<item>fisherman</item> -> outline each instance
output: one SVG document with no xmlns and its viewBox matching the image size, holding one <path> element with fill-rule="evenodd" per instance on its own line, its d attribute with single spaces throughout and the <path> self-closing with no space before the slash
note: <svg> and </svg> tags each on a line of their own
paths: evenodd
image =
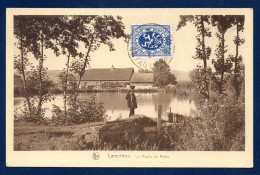
<svg viewBox="0 0 260 175">
<path fill-rule="evenodd" d="M 137 109 L 136 95 L 135 97 L 134 90 L 135 86 L 130 86 L 130 89 L 126 96 L 127 104 L 127 105 L 130 109 L 130 112 L 129 117 L 133 116 L 134 114 L 135 116 L 135 112 L 134 111 L 136 107 Z"/>
</svg>

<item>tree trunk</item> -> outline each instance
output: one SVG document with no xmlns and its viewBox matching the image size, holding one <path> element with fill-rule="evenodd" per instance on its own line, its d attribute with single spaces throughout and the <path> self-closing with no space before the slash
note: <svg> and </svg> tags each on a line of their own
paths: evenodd
<svg viewBox="0 0 260 175">
<path fill-rule="evenodd" d="M 23 84 L 25 96 L 27 103 L 28 103 L 28 107 L 30 115 L 32 114 L 31 111 L 32 113 L 30 99 L 28 95 L 27 89 L 27 85 L 25 72 L 24 67 L 24 62 L 23 47 L 23 41 L 22 36 L 20 40 L 21 44 L 20 50 L 21 52 L 21 56 L 22 66 L 21 64 L 22 69 L 21 69 L 23 80 Z"/>
<path fill-rule="evenodd" d="M 43 84 L 42 75 L 43 61 L 44 57 L 43 50 L 44 46 L 43 45 L 43 33 L 41 33 L 41 57 L 39 63 L 39 72 L 38 70 L 39 76 L 40 86 L 39 99 L 38 108 L 38 112 L 37 110 L 38 118 L 41 114 L 42 105 L 43 97 Z"/>
<path fill-rule="evenodd" d="M 201 16 L 201 25 L 202 29 L 201 33 L 202 37 L 202 49 L 203 55 L 204 71 L 204 82 L 206 91 L 206 95 L 205 93 L 207 100 L 209 100 L 209 86 L 207 80 L 207 60 L 206 56 L 205 41 L 205 30 L 203 16 Z"/>
<path fill-rule="evenodd" d="M 68 75 L 69 65 L 70 57 L 70 53 L 69 53 L 67 61 L 67 66 L 65 78 L 64 93 L 64 107 L 65 117 L 67 117 L 67 89 Z"/>
<path fill-rule="evenodd" d="M 222 49 L 221 47 L 222 51 L 221 64 L 221 78 L 219 84 L 219 94 L 223 94 L 223 85 L 224 77 L 224 73 L 225 59 L 224 60 L 225 56 L 224 58 L 225 54 L 225 37 L 224 39 L 225 32 L 222 32 L 221 45 Z"/>
<path fill-rule="evenodd" d="M 78 84 L 78 89 L 79 89 L 82 77 L 84 74 L 86 66 L 88 61 L 89 53 L 90 53 L 93 42 L 94 39 L 92 38 L 89 48 L 86 54 L 85 61 L 84 59 L 84 64 L 81 70 L 79 79 Z"/>
<path fill-rule="evenodd" d="M 89 54 L 91 50 L 92 45 L 94 40 L 94 38 L 92 38 L 87 52 L 86 55 L 84 62 L 84 64 L 80 72 L 79 77 L 78 86 L 77 84 L 76 92 L 74 96 L 74 107 L 77 99 L 77 96 L 79 92 L 80 84 L 83 76 L 85 72 L 85 70 L 87 63 L 89 60 L 88 61 Z"/>
<path fill-rule="evenodd" d="M 205 29 L 204 24 L 203 17 L 201 17 L 201 22 L 202 30 L 201 35 L 202 33 L 202 46 L 203 58 L 204 66 L 204 70 L 206 70 L 207 66 L 206 54 L 205 47 Z"/>
<path fill-rule="evenodd" d="M 237 78 L 238 74 L 237 76 L 238 72 L 238 64 L 237 66 L 238 62 L 238 55 L 239 39 L 239 35 L 238 22 L 236 22 L 237 31 L 237 35 L 236 50 L 235 60 L 234 63 L 235 63 L 234 68 L 234 79 L 235 95 L 237 100 L 239 96 L 239 86 Z"/>
</svg>

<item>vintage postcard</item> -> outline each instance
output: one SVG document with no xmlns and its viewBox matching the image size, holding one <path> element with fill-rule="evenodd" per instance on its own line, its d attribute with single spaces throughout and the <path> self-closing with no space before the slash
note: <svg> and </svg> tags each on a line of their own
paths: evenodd
<svg viewBox="0 0 260 175">
<path fill-rule="evenodd" d="M 16 9 L 8 8 L 6 12 L 6 156 L 7 166 L 30 167 L 186 167 L 253 167 L 253 9 L 116 9 Z"/>
</svg>

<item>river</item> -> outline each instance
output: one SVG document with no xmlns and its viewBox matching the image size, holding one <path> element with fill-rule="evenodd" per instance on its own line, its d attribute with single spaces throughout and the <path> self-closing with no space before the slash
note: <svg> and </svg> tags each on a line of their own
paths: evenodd
<svg viewBox="0 0 260 175">
<path fill-rule="evenodd" d="M 167 119 L 167 114 L 170 110 L 171 106 L 171 112 L 181 114 L 188 117 L 193 117 L 196 112 L 196 107 L 194 101 L 188 97 L 184 98 L 177 97 L 172 94 L 160 92 L 152 93 L 140 93 L 136 92 L 135 95 L 136 95 L 137 103 L 138 108 L 135 110 L 135 114 L 141 114 L 145 115 L 149 117 L 156 118 L 158 114 L 158 105 L 162 105 L 162 118 Z M 98 102 L 102 101 L 107 111 L 108 120 L 114 120 L 120 118 L 127 118 L 129 115 L 129 110 L 125 99 L 126 93 L 114 92 L 100 92 L 98 93 L 81 93 L 80 96 L 81 99 L 87 99 L 94 95 L 95 95 Z M 50 102 L 44 104 L 43 107 L 46 108 L 46 116 L 51 118 L 52 114 L 51 112 L 52 108 L 53 103 L 54 104 L 61 107 L 63 106 L 63 96 L 60 94 L 56 94 L 54 100 Z M 23 103 L 25 99 L 21 97 L 15 97 L 14 100 L 14 105 L 18 112 L 22 110 Z"/>
</svg>

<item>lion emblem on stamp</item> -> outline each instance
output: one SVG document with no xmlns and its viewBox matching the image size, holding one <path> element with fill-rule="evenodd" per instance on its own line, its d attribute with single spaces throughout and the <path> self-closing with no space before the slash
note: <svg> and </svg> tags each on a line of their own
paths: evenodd
<svg viewBox="0 0 260 175">
<path fill-rule="evenodd" d="M 131 53 L 132 57 L 170 57 L 171 55 L 171 37 L 170 33 L 171 29 L 170 25 L 157 25 L 153 24 L 155 25 L 133 25 L 131 26 L 132 30 L 131 41 Z"/>
<path fill-rule="evenodd" d="M 131 25 L 131 42 L 128 43 L 128 50 L 129 56 L 131 60 L 137 67 L 145 69 L 152 69 L 154 62 L 155 62 L 159 59 L 165 59 L 167 63 L 169 63 L 173 57 L 173 43 L 171 32 L 171 25 L 148 24 L 143 24 L 145 25 Z"/>
</svg>

